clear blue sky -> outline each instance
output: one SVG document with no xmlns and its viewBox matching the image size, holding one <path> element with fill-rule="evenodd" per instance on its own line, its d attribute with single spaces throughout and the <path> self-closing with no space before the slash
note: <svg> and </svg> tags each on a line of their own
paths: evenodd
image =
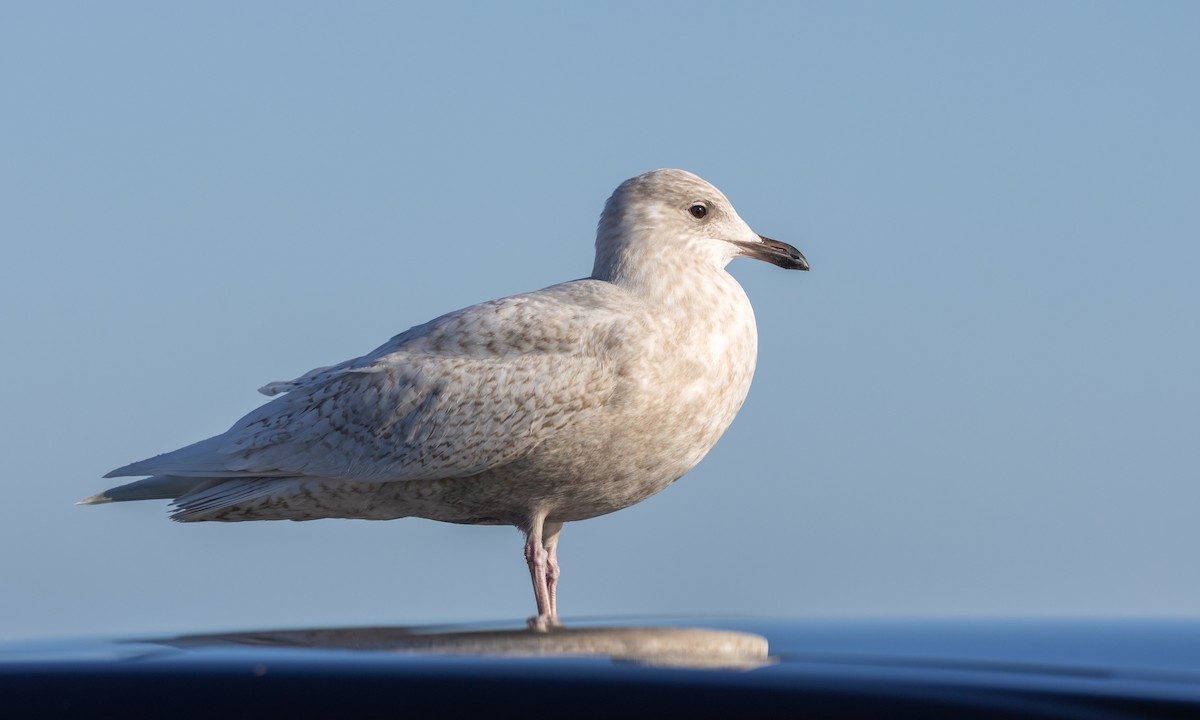
<svg viewBox="0 0 1200 720">
<path fill-rule="evenodd" d="M 1200 369 L 1200 4 L 1186 3 L 475 3 L 151 3 L 0 4 L 0 290 L 4 501 L 0 506 L 0 638 L 63 634 L 526 618 L 533 606 L 518 533 L 510 529 L 458 527 L 417 520 L 174 525 L 161 502 L 75 508 L 73 501 L 108 487 L 106 470 L 219 432 L 262 400 L 255 387 L 365 352 L 401 329 L 474 302 L 588 274 L 595 222 L 606 197 L 622 179 L 659 166 L 685 167 L 717 184 L 758 232 L 798 245 L 814 267 L 805 275 L 743 260 L 731 266 L 757 308 L 761 341 L 758 374 L 741 416 L 708 458 L 682 481 L 638 507 L 565 528 L 561 606 L 566 615 L 730 613 L 754 615 L 1196 615 L 1200 607 Z"/>
</svg>

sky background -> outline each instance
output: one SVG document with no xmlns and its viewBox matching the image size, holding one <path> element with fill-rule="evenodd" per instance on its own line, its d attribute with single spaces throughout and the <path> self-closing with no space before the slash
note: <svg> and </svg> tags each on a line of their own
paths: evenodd
<svg viewBox="0 0 1200 720">
<path fill-rule="evenodd" d="M 711 454 L 680 482 L 638 506 L 564 529 L 560 604 L 565 616 L 731 614 L 757 616 L 1195 616 L 1200 614 L 1200 129 L 1200 4 L 1180 2 L 876 3 L 0 3 L 0 315 L 2 327 L 0 426 L 5 462 L 0 520 L 0 637 L 523 619 L 534 610 L 518 532 L 510 528 L 462 527 L 417 520 L 178 525 L 167 520 L 165 502 L 76 507 L 74 501 L 109 487 L 107 470 L 218 433 L 263 401 L 257 386 L 364 353 L 399 331 L 468 304 L 589 274 L 595 223 L 606 198 L 623 179 L 660 166 L 687 168 L 718 185 L 757 232 L 798 245 L 813 265 L 805 275 L 742 259 L 731 266 L 757 309 L 760 366 L 744 410 Z"/>
</svg>

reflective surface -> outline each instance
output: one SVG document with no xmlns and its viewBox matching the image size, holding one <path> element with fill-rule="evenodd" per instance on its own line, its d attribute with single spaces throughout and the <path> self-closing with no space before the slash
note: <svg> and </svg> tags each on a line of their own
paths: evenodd
<svg viewBox="0 0 1200 720">
<path fill-rule="evenodd" d="M 347 650 L 371 653 L 398 653 L 413 656 L 503 657 L 512 658 L 598 658 L 661 667 L 728 669 L 749 669 L 769 664 L 767 639 L 755 634 L 699 628 L 612 627 L 576 628 L 558 627 L 541 633 L 528 630 L 465 630 L 447 631 L 435 629 L 376 627 L 370 628 L 312 629 L 181 636 L 156 642 L 184 649 L 215 648 L 283 648 L 313 650 Z"/>
<path fill-rule="evenodd" d="M 271 714 L 323 708 L 351 713 L 402 701 L 406 709 L 457 715 L 520 716 L 528 701 L 570 707 L 572 717 L 606 715 L 628 710 L 630 703 L 698 716 L 716 716 L 752 708 L 759 717 L 805 712 L 816 716 L 868 717 L 901 710 L 929 717 L 1179 717 L 1200 716 L 1200 622 L 1130 621 L 783 621 L 710 619 L 612 623 L 580 622 L 544 634 L 506 626 L 327 628 L 177 635 L 173 637 L 31 643 L 0 646 L 0 695 L 9 706 L 33 714 L 108 712 L 209 716 L 239 709 Z"/>
</svg>

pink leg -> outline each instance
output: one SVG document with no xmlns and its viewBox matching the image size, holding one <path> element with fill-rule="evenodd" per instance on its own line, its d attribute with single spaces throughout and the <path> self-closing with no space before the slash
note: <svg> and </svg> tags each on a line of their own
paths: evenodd
<svg viewBox="0 0 1200 720">
<path fill-rule="evenodd" d="M 559 572 L 556 557 L 557 536 L 561 528 L 561 523 L 545 523 L 544 513 L 534 517 L 526 534 L 526 540 L 524 550 L 533 585 L 538 614 L 528 621 L 530 628 L 537 630 L 544 630 L 553 625 L 558 625 L 555 608 L 557 579 Z M 543 535 L 543 530 L 548 531 L 547 535 Z"/>
<path fill-rule="evenodd" d="M 550 620 L 552 624 L 559 625 L 557 613 L 557 586 L 560 573 L 560 568 L 557 559 L 557 547 L 559 534 L 562 528 L 562 523 L 545 523 L 544 530 L 543 546 L 547 553 L 547 585 L 549 600 Z"/>
<path fill-rule="evenodd" d="M 526 534 L 526 562 L 529 566 L 529 577 L 533 582 L 533 597 L 538 603 L 538 613 L 535 617 L 529 618 L 529 626 L 535 630 L 544 630 L 550 626 L 550 589 L 546 581 L 546 562 L 548 554 L 545 548 L 541 546 L 541 522 Z"/>
</svg>

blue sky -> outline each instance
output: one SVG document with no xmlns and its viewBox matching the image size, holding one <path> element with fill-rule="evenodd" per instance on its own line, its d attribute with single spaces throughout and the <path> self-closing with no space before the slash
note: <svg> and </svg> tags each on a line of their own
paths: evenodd
<svg viewBox="0 0 1200 720">
<path fill-rule="evenodd" d="M 0 637 L 524 618 L 533 608 L 517 532 L 416 521 L 173 525 L 160 502 L 83 508 L 71 503 L 109 486 L 99 477 L 112 468 L 219 432 L 262 400 L 255 387 L 365 352 L 398 331 L 460 306 L 588 274 L 596 217 L 619 181 L 654 167 L 685 167 L 718 185 L 755 230 L 801 247 L 814 269 L 804 276 L 746 260 L 731 265 L 757 309 L 760 365 L 743 413 L 707 459 L 683 480 L 640 506 L 565 528 L 560 609 L 570 616 L 707 613 L 776 616 L 1197 615 L 1198 607 L 1200 368 L 1200 98 L 1195 91 L 1200 10 L 1194 3 L 633 3 L 587 4 L 211 3 L 188 5 L 149 3 L 0 5 L 0 205 L 3 404 L 0 415 L 7 464 L 0 524 Z"/>
</svg>

